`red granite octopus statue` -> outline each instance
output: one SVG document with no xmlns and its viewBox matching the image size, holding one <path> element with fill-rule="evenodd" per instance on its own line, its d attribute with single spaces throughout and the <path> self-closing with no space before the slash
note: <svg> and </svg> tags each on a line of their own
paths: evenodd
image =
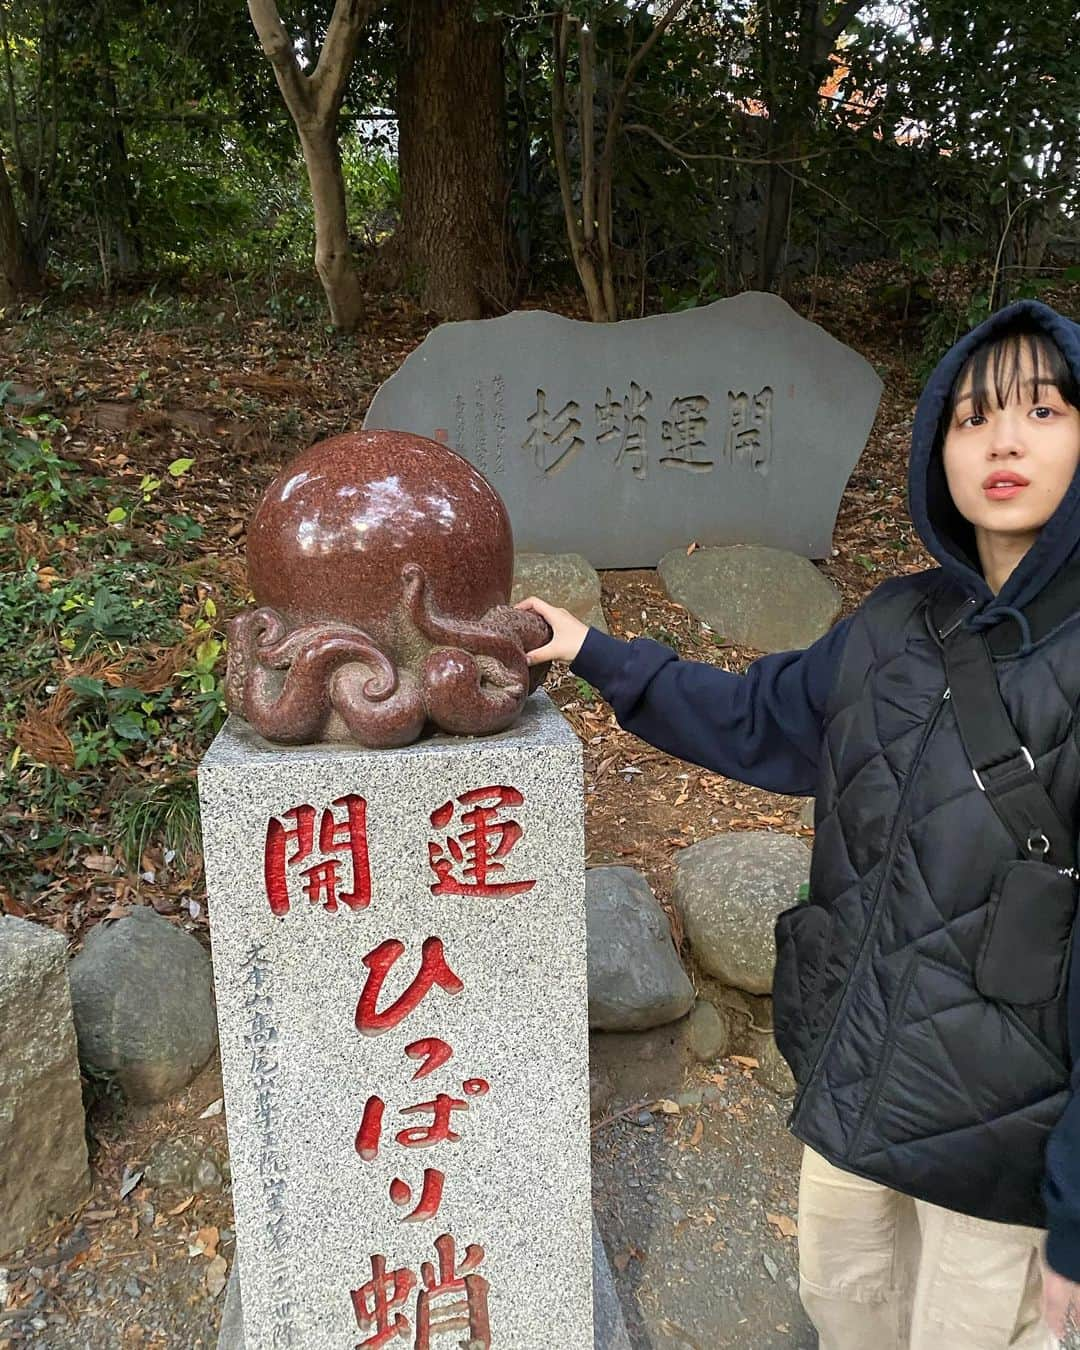
<svg viewBox="0 0 1080 1350">
<path fill-rule="evenodd" d="M 511 726 L 544 670 L 528 667 L 525 653 L 549 640 L 550 631 L 540 616 L 510 607 L 514 543 L 502 498 L 471 464 L 439 442 L 401 432 L 375 430 L 341 435 L 315 444 L 287 465 L 267 487 L 248 529 L 248 574 L 257 607 L 237 615 L 228 625 L 227 704 L 267 740 L 286 744 L 352 740 L 368 747 L 396 747 L 415 741 L 427 726 L 457 734 L 488 734 Z"/>
</svg>

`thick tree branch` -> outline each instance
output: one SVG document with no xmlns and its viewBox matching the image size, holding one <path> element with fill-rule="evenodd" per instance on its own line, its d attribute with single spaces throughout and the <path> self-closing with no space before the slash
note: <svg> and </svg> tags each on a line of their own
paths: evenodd
<svg viewBox="0 0 1080 1350">
<path fill-rule="evenodd" d="M 652 49 L 677 16 L 690 5 L 691 0 L 672 0 L 665 12 L 656 22 L 652 31 L 630 59 L 609 113 L 603 148 L 597 169 L 597 215 L 604 297 L 609 319 L 613 322 L 617 316 L 611 260 L 612 208 L 615 149 L 630 90 L 639 69 Z"/>
<path fill-rule="evenodd" d="M 280 18 L 275 0 L 248 0 L 249 12 L 264 53 L 270 61 L 285 101 L 295 120 L 308 115 L 310 108 L 310 96 L 307 77 L 300 71 L 292 41 Z"/>
<path fill-rule="evenodd" d="M 27 167 L 19 135 L 18 119 L 16 113 L 16 99 L 11 57 L 11 45 L 2 5 L 0 5 L 0 40 L 3 46 L 6 84 L 8 98 L 9 122 L 16 162 L 20 171 Z"/>
<path fill-rule="evenodd" d="M 820 34 L 831 45 L 848 25 L 866 5 L 867 0 L 847 0 L 847 3 L 842 4 L 831 21 L 820 25 Z"/>
<path fill-rule="evenodd" d="M 582 162 L 582 225 L 585 244 L 591 247 L 595 234 L 596 212 L 594 163 L 595 38 L 591 30 L 584 24 L 580 30 L 579 47 L 580 79 L 580 131 Z"/>
<path fill-rule="evenodd" d="M 574 211 L 572 186 L 570 181 L 565 119 L 567 106 L 566 95 L 566 65 L 569 37 L 565 14 L 561 13 L 555 16 L 552 104 L 552 123 L 553 149 L 568 235 L 575 263 L 583 249 L 581 230 Z"/>
<path fill-rule="evenodd" d="M 569 42 L 569 29 L 565 10 L 555 15 L 554 28 L 552 99 L 552 125 L 553 149 L 571 254 L 584 290 L 593 321 L 601 321 L 608 317 L 593 257 L 585 245 L 582 226 L 575 210 L 570 173 L 566 134 L 567 99 L 566 92 L 566 70 Z"/>
<path fill-rule="evenodd" d="M 385 0 L 336 0 L 316 67 L 309 79 L 310 88 L 325 115 L 336 115 L 342 101 L 355 58 L 359 36 L 375 12 L 381 7 Z"/>
<path fill-rule="evenodd" d="M 315 264 L 326 293 L 334 327 L 347 331 L 354 329 L 362 312 L 362 290 L 350 248 L 345 191 L 338 140 L 338 118 L 362 27 L 384 0 L 336 0 L 324 46 L 312 76 L 305 75 L 299 67 L 292 39 L 281 20 L 275 0 L 248 0 L 249 13 L 265 54 L 270 61 L 286 105 L 296 125 L 310 183 L 316 237 Z"/>
<path fill-rule="evenodd" d="M 800 155 L 784 158 L 757 157 L 716 153 L 702 153 L 685 151 L 666 139 L 652 128 L 644 124 L 628 123 L 624 129 L 627 133 L 637 133 L 649 136 L 671 154 L 685 161 L 717 161 L 743 165 L 769 166 L 799 163 L 822 156 L 836 153 L 848 147 L 837 145 Z"/>
</svg>

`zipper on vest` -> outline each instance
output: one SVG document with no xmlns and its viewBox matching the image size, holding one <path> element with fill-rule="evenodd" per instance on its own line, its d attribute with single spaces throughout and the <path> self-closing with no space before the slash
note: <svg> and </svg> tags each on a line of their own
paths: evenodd
<svg viewBox="0 0 1080 1350">
<path fill-rule="evenodd" d="M 874 896 L 863 936 L 848 976 L 845 988 L 821 1045 L 812 1070 L 796 1096 L 788 1121 L 789 1126 L 793 1123 L 810 1089 L 816 1085 L 833 1039 L 852 998 L 857 981 L 867 961 L 872 938 L 877 928 L 882 896 L 886 885 L 891 876 L 897 845 L 906 819 L 905 810 L 911 786 L 931 735 L 946 704 L 951 697 L 951 689 L 946 687 L 926 725 L 911 763 L 898 803 L 893 825 L 883 857 L 881 875 Z"/>
</svg>

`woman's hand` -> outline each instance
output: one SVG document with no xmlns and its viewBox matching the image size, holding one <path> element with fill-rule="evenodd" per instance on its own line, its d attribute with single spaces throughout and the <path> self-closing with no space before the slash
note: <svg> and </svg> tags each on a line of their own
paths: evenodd
<svg viewBox="0 0 1080 1350">
<path fill-rule="evenodd" d="M 1053 1271 L 1043 1262 L 1042 1310 L 1043 1318 L 1052 1335 L 1059 1341 L 1065 1340 L 1068 1331 L 1076 1325 L 1076 1316 L 1080 1309 L 1080 1285 Z"/>
<path fill-rule="evenodd" d="M 552 630 L 552 639 L 545 645 L 526 654 L 530 666 L 552 661 L 572 662 L 580 652 L 589 627 L 565 609 L 555 607 L 536 597 L 528 597 L 517 604 L 516 608 L 534 612 L 544 619 Z"/>
</svg>

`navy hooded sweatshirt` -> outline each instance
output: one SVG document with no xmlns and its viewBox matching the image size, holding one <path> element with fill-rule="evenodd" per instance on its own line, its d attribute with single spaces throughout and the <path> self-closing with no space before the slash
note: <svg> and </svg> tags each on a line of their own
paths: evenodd
<svg viewBox="0 0 1080 1350">
<path fill-rule="evenodd" d="M 814 795 L 822 750 L 825 710 L 852 622 L 851 618 L 841 621 L 807 650 L 764 655 L 739 676 L 705 663 L 680 661 L 668 647 L 646 638 L 625 642 L 591 629 L 572 669 L 599 690 L 612 706 L 622 727 L 661 749 L 724 775 L 780 794 Z M 1036 541 L 995 597 L 980 571 L 972 529 L 952 504 L 937 443 L 939 428 L 956 376 L 975 347 L 1019 321 L 1036 325 L 1054 339 L 1075 375 L 1080 379 L 1080 326 L 1038 302 L 1022 301 L 998 312 L 956 344 L 936 367 L 919 401 L 914 421 L 909 471 L 909 511 L 922 539 L 947 579 L 973 601 L 972 626 L 987 629 L 1006 616 L 1016 617 L 1031 602 L 1066 563 L 1080 557 L 1080 470 Z M 1047 1144 L 1043 1192 L 1048 1224 L 1047 1258 L 1053 1270 L 1080 1282 L 1080 1066 L 1073 1068 L 1070 1099 Z M 1071 1047 L 1080 1046 L 1080 944 L 1074 931 L 1072 969 L 1068 995 L 1068 1030 Z"/>
</svg>

